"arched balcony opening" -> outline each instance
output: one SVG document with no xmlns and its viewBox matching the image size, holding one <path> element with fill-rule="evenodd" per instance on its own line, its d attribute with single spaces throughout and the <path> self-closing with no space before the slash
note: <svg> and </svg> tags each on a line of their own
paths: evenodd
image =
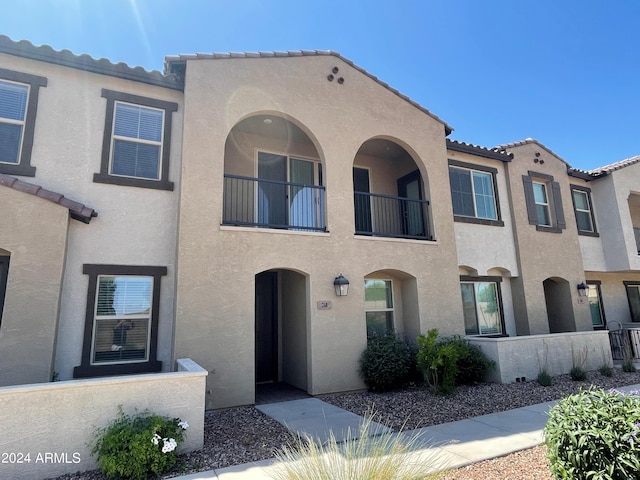
<svg viewBox="0 0 640 480">
<path fill-rule="evenodd" d="M 223 225 L 310 231 L 326 231 L 324 173 L 320 155 L 311 137 L 292 121 L 273 115 L 261 114 L 249 117 L 236 124 L 229 134 L 225 145 Z"/>
<path fill-rule="evenodd" d="M 355 157 L 353 167 L 354 205 L 355 213 L 355 235 L 362 235 L 427 240 L 433 240 L 431 221 L 429 213 L 429 202 L 426 194 L 428 190 L 418 167 L 410 153 L 398 143 L 383 138 L 376 138 L 367 141 L 361 146 Z"/>
</svg>

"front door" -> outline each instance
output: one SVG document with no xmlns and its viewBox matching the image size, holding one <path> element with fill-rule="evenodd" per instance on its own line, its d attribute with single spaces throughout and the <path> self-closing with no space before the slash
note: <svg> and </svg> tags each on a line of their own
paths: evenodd
<svg viewBox="0 0 640 480">
<path fill-rule="evenodd" d="M 278 326 L 277 280 L 278 274 L 274 272 L 264 272 L 255 276 L 255 367 L 256 383 L 273 382 L 278 381 Z"/>
<path fill-rule="evenodd" d="M 397 180 L 399 197 L 409 199 L 401 201 L 401 213 L 403 225 L 403 234 L 410 237 L 423 237 L 426 235 L 424 217 L 423 206 L 424 204 L 418 200 L 422 200 L 422 190 L 420 174 L 417 170 Z"/>
</svg>

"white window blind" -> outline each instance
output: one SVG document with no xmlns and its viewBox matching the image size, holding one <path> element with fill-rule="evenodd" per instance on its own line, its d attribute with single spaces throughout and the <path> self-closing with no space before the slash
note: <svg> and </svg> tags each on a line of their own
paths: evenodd
<svg viewBox="0 0 640 480">
<path fill-rule="evenodd" d="M 0 162 L 7 163 L 18 164 L 20 155 L 26 110 L 27 100 L 29 89 L 28 85 L 17 84 L 0 80 Z"/>
<path fill-rule="evenodd" d="M 164 116 L 164 111 L 155 109 L 117 102 L 115 106 L 112 153 L 111 174 L 156 180 L 160 178 L 160 163 Z"/>
</svg>

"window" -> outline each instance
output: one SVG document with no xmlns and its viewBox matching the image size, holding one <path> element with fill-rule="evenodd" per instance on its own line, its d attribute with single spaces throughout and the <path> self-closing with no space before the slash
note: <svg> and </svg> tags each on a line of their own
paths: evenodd
<svg viewBox="0 0 640 480">
<path fill-rule="evenodd" d="M 177 104 L 103 89 L 102 96 L 107 99 L 106 119 L 100 173 L 94 174 L 94 182 L 168 190 L 173 190 L 173 182 L 168 181 L 172 112 L 177 111 Z"/>
<path fill-rule="evenodd" d="M 463 276 L 461 279 L 461 290 L 465 327 L 465 334 L 470 335 L 500 335 L 504 333 L 504 329 L 502 309 L 502 303 L 499 285 L 501 277 L 469 277 Z"/>
<path fill-rule="evenodd" d="M 367 336 L 370 337 L 375 335 L 394 331 L 394 315 L 392 285 L 392 280 L 367 279 L 365 282 L 365 300 L 366 320 Z"/>
<path fill-rule="evenodd" d="M 578 232 L 580 235 L 599 236 L 595 227 L 595 220 L 592 207 L 591 198 L 591 189 L 584 187 L 573 185 L 571 185 L 572 197 Z"/>
<path fill-rule="evenodd" d="M 587 296 L 591 314 L 592 321 L 594 329 L 601 329 L 605 327 L 606 323 L 604 314 L 604 310 L 602 305 L 600 285 L 600 281 L 587 281 L 588 289 L 588 296 Z"/>
<path fill-rule="evenodd" d="M 89 275 L 82 364 L 74 369 L 74 377 L 85 377 L 114 374 L 152 372 L 161 370 L 161 362 L 156 360 L 159 299 L 161 277 L 167 274 L 166 267 L 127 266 L 109 265 L 84 265 L 84 273 Z"/>
<path fill-rule="evenodd" d="M 626 289 L 629 306 L 630 309 L 631 319 L 632 322 L 640 322 L 640 282 L 626 281 L 622 283 L 624 283 Z"/>
<path fill-rule="evenodd" d="M 537 224 L 543 226 L 551 226 L 551 219 L 549 207 L 549 203 L 546 184 L 537 182 L 533 182 L 533 190 L 537 216 Z"/>
<path fill-rule="evenodd" d="M 8 276 L 9 261 L 10 257 L 2 255 L 0 258 L 0 326 L 2 321 L 4 303 Z"/>
<path fill-rule="evenodd" d="M 529 171 L 529 175 L 522 177 L 523 181 L 528 220 L 531 225 L 536 225 L 536 230 L 557 233 L 561 233 L 562 229 L 566 229 L 566 224 L 562 204 L 560 186 L 558 182 L 554 182 L 552 176 Z"/>
<path fill-rule="evenodd" d="M 497 169 L 449 160 L 449 175 L 454 217 L 455 221 L 470 223 L 479 223 L 489 225 L 501 226 L 505 224 L 500 220 L 500 216 L 495 177 L 496 179 Z"/>
<path fill-rule="evenodd" d="M 0 173 L 23 176 L 35 176 L 35 167 L 31 167 L 31 157 L 38 100 L 39 87 L 47 85 L 47 78 L 0 69 Z"/>
</svg>

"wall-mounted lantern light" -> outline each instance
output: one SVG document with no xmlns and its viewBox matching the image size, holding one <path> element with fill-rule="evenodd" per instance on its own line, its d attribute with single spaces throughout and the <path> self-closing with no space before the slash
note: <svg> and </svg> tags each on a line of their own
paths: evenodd
<svg viewBox="0 0 640 480">
<path fill-rule="evenodd" d="M 349 283 L 348 279 L 341 274 L 334 279 L 334 283 L 335 292 L 337 296 L 348 296 Z"/>
<path fill-rule="evenodd" d="M 577 285 L 578 292 L 580 297 L 586 297 L 588 294 L 588 285 L 583 282 L 581 282 L 581 283 Z"/>
</svg>

